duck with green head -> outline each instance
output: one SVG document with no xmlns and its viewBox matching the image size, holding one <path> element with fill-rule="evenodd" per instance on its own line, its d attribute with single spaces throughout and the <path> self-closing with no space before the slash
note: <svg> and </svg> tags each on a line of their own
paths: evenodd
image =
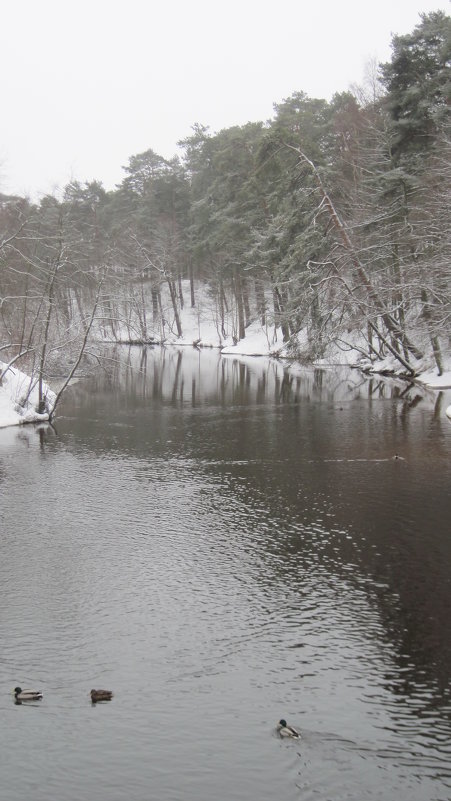
<svg viewBox="0 0 451 801">
<path fill-rule="evenodd" d="M 29 689 L 23 689 L 19 686 L 14 688 L 13 693 L 16 701 L 20 702 L 25 701 L 34 701 L 42 699 L 42 692 L 37 690 Z"/>
<path fill-rule="evenodd" d="M 277 725 L 277 729 L 279 736 L 284 737 L 288 737 L 298 739 L 301 737 L 300 732 L 293 727 L 288 725 L 285 719 L 281 719 Z"/>
</svg>

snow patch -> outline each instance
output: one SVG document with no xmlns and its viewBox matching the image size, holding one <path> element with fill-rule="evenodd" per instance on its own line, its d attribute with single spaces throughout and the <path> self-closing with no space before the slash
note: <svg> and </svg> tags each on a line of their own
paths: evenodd
<svg viewBox="0 0 451 801">
<path fill-rule="evenodd" d="M 22 372 L 0 361 L 0 376 L 2 376 L 0 386 L 0 428 L 28 423 L 47 421 L 55 403 L 56 395 L 46 383 L 43 387 L 46 403 L 46 412 L 42 414 L 37 412 L 39 398 L 38 383 L 36 379 L 32 379 Z"/>
</svg>

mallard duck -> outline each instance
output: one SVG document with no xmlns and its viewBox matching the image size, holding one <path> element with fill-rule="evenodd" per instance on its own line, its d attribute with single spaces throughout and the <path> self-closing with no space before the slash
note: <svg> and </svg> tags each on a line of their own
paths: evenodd
<svg viewBox="0 0 451 801">
<path fill-rule="evenodd" d="M 109 690 L 99 689 L 92 689 L 90 694 L 92 702 L 95 703 L 99 701 L 107 701 L 111 700 L 113 696 L 113 692 Z"/>
<path fill-rule="evenodd" d="M 14 688 L 13 693 L 17 701 L 34 701 L 42 699 L 42 692 L 30 689 L 23 689 L 18 686 Z"/>
<path fill-rule="evenodd" d="M 301 736 L 299 732 L 294 728 L 287 724 L 286 720 L 281 719 L 277 725 L 277 730 L 280 736 L 283 737 L 300 738 Z"/>
</svg>

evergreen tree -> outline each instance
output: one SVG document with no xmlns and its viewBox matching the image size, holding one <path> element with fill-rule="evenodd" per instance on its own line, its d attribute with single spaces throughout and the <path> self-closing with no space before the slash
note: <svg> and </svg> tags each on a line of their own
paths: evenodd
<svg viewBox="0 0 451 801">
<path fill-rule="evenodd" d="M 403 154 L 422 153 L 429 149 L 433 143 L 444 120 L 449 116 L 451 99 L 451 18 L 441 11 L 428 14 L 422 14 L 420 23 L 411 34 L 393 37 L 392 44 L 393 55 L 391 61 L 381 66 L 382 82 L 387 91 L 385 106 L 391 119 L 392 145 L 392 154 L 399 160 Z"/>
</svg>

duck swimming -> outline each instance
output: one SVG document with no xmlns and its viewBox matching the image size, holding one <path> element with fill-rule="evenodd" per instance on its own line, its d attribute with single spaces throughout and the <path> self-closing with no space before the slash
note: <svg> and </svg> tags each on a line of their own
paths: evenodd
<svg viewBox="0 0 451 801">
<path fill-rule="evenodd" d="M 92 689 L 90 693 L 92 702 L 95 703 L 101 701 L 107 701 L 111 700 L 113 696 L 113 692 L 109 690 L 99 689 Z"/>
<path fill-rule="evenodd" d="M 284 737 L 289 737 L 297 739 L 301 737 L 300 733 L 295 728 L 288 725 L 285 719 L 281 719 L 277 725 L 277 729 L 279 736 Z"/>
<path fill-rule="evenodd" d="M 16 701 L 34 701 L 43 699 L 42 692 L 30 689 L 23 689 L 17 685 L 13 691 Z"/>
</svg>

